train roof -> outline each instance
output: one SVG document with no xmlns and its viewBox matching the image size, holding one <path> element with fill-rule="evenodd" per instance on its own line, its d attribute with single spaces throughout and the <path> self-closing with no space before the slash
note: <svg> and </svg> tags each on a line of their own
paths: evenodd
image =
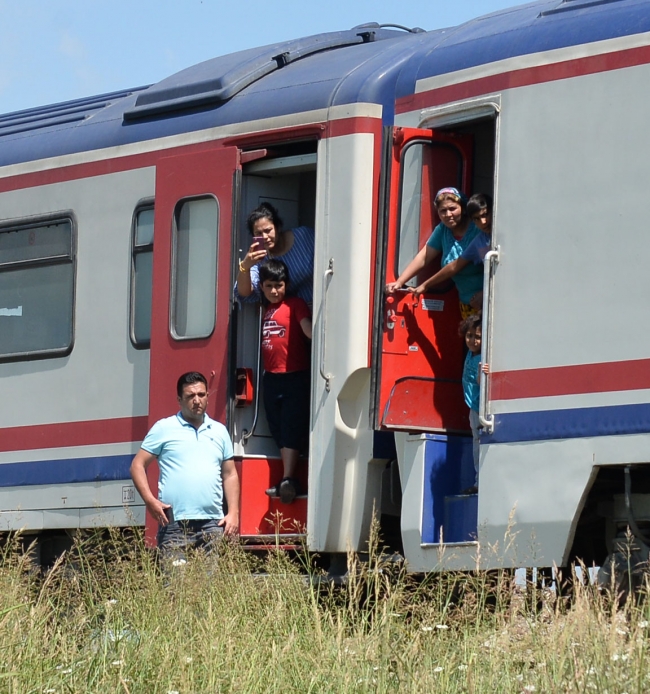
<svg viewBox="0 0 650 694">
<path fill-rule="evenodd" d="M 353 103 L 374 103 L 382 105 L 385 123 L 392 123 L 396 99 L 412 94 L 417 80 L 509 58 L 650 31 L 650 0 L 539 0 L 471 20 L 459 26 L 429 32 L 370 23 L 339 32 L 332 32 L 254 48 L 211 59 L 176 73 L 156 84 L 7 114 L 0 117 L 0 166 L 131 143 L 203 129 Z"/>
</svg>

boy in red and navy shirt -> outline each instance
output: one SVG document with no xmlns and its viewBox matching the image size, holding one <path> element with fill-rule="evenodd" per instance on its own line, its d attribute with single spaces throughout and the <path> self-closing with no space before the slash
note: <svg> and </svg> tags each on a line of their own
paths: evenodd
<svg viewBox="0 0 650 694">
<path fill-rule="evenodd" d="M 278 484 L 266 490 L 266 494 L 273 497 L 278 496 L 283 503 L 291 503 L 299 492 L 298 482 L 295 478 L 295 470 L 301 451 L 308 441 L 310 409 L 310 340 L 312 335 L 311 312 L 304 299 L 285 295 L 289 280 L 287 268 L 281 260 L 269 259 L 267 263 L 261 265 L 259 269 L 260 288 L 268 305 L 264 314 L 261 346 L 264 370 L 264 402 L 268 424 L 273 437 L 280 450 L 283 466 L 283 478 Z"/>
</svg>

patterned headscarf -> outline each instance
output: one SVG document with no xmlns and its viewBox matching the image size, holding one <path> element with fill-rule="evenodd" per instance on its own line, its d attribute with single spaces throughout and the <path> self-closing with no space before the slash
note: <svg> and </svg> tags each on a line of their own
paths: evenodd
<svg viewBox="0 0 650 694">
<path fill-rule="evenodd" d="M 438 191 L 435 197 L 434 202 L 437 206 L 439 197 L 443 195 L 449 195 L 456 198 L 456 202 L 460 203 L 464 209 L 467 201 L 467 198 L 464 193 L 463 193 L 454 187 L 444 187 Z"/>
</svg>

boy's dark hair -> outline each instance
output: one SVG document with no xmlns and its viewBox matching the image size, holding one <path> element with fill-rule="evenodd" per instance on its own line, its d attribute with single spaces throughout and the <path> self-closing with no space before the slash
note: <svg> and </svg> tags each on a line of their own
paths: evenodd
<svg viewBox="0 0 650 694">
<path fill-rule="evenodd" d="M 464 338 L 466 334 L 471 328 L 481 327 L 482 323 L 482 317 L 480 313 L 472 314 L 462 321 L 459 326 L 459 334 Z"/>
<path fill-rule="evenodd" d="M 470 218 L 479 213 L 486 208 L 488 213 L 491 213 L 493 208 L 493 200 L 491 196 L 485 193 L 478 193 L 471 196 L 467 203 L 467 213 Z"/>
<path fill-rule="evenodd" d="M 271 258 L 266 262 L 259 266 L 259 279 L 260 287 L 264 281 L 283 282 L 288 285 L 289 281 L 289 274 L 288 269 L 284 262 L 280 260 Z"/>
<path fill-rule="evenodd" d="M 253 234 L 255 222 L 261 219 L 268 219 L 274 226 L 278 233 L 282 231 L 283 221 L 275 207 L 270 203 L 264 202 L 250 213 L 247 219 L 247 227 L 250 233 Z"/>
<path fill-rule="evenodd" d="M 199 372 L 186 372 L 180 376 L 177 382 L 177 394 L 180 399 L 183 393 L 183 390 L 186 385 L 191 385 L 199 382 L 204 384 L 207 390 L 208 386 L 207 381 L 204 375 Z"/>
</svg>

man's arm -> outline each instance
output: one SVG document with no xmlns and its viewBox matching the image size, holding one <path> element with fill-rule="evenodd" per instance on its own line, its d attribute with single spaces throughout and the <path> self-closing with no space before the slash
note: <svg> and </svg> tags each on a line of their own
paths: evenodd
<svg viewBox="0 0 650 694">
<path fill-rule="evenodd" d="M 233 458 L 222 462 L 222 475 L 223 487 L 228 509 L 228 513 L 218 524 L 224 528 L 224 534 L 227 536 L 236 536 L 239 532 L 239 509 L 240 487 L 239 479 Z"/>
<path fill-rule="evenodd" d="M 135 487 L 145 503 L 147 509 L 153 518 L 160 524 L 164 526 L 169 524 L 166 516 L 163 510 L 171 506 L 161 502 L 151 493 L 146 474 L 146 468 L 157 458 L 151 453 L 141 448 L 132 460 L 130 471 Z"/>
</svg>

